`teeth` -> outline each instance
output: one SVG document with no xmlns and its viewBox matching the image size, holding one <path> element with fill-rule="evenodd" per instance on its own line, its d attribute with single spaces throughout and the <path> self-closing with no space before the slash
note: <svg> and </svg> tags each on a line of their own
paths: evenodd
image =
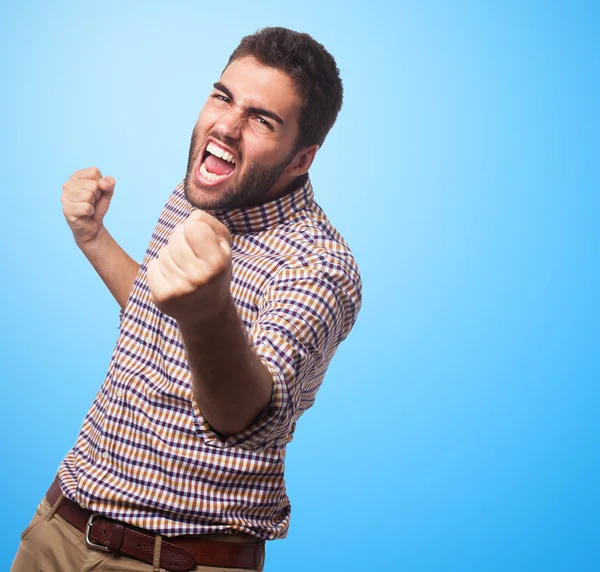
<svg viewBox="0 0 600 572">
<path fill-rule="evenodd" d="M 221 180 L 229 176 L 230 175 L 217 175 L 208 171 L 205 166 L 204 162 L 203 162 L 200 167 L 200 172 L 203 177 L 211 181 L 216 181 Z"/>
<path fill-rule="evenodd" d="M 212 142 L 209 142 L 208 146 L 207 147 L 207 151 L 216 156 L 220 158 L 221 158 L 224 152 L 223 150 Z"/>
<path fill-rule="evenodd" d="M 233 155 L 218 146 L 214 142 L 209 142 L 207 149 L 210 153 L 220 158 L 233 164 L 235 164 L 235 161 Z"/>
</svg>

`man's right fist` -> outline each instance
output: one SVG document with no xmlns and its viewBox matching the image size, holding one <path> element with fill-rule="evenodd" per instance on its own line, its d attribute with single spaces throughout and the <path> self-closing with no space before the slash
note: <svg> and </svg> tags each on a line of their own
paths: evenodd
<svg viewBox="0 0 600 572">
<path fill-rule="evenodd" d="M 75 240 L 78 244 L 84 243 L 94 239 L 103 225 L 103 219 L 107 211 L 114 192 L 115 180 L 111 177 L 103 177 L 100 171 L 95 166 L 75 172 L 68 181 L 63 184 L 61 200 L 63 207 L 63 213 L 73 233 Z"/>
</svg>

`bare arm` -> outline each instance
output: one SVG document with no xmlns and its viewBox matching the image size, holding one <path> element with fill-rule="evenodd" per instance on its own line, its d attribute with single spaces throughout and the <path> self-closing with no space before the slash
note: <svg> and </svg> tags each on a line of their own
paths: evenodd
<svg viewBox="0 0 600 572">
<path fill-rule="evenodd" d="M 181 331 L 192 376 L 192 395 L 202 414 L 216 431 L 227 436 L 243 430 L 254 420 L 269 403 L 273 388 L 273 382 L 270 372 L 250 346 L 230 292 L 231 276 L 231 261 L 230 238 L 226 227 L 208 213 L 198 210 L 193 212 L 185 222 L 174 229 L 168 243 L 148 265 L 147 279 L 153 301 L 161 311 L 175 319 Z"/>
<path fill-rule="evenodd" d="M 192 376 L 192 391 L 194 399 L 205 418 L 215 430 L 226 436 L 242 431 L 255 420 L 270 402 L 273 386 L 273 382 L 270 372 L 249 346 L 246 335 L 232 299 L 229 299 L 217 312 L 195 323 L 178 320 Z"/>
<path fill-rule="evenodd" d="M 61 198 L 65 218 L 72 231 L 76 243 L 94 267 L 123 310 L 135 279 L 139 266 L 117 243 L 103 225 L 103 219 L 108 209 L 114 192 L 115 182 L 114 177 L 104 177 L 95 166 L 75 172 L 62 188 L 63 192 Z"/>
<path fill-rule="evenodd" d="M 93 240 L 85 241 L 76 241 L 79 247 L 95 269 L 121 308 L 124 309 L 140 265 L 135 261 L 123 250 L 106 229 L 102 226 Z"/>
</svg>

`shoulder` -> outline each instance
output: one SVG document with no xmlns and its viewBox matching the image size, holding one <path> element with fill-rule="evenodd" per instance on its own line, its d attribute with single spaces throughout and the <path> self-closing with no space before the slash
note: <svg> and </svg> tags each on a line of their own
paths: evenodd
<svg viewBox="0 0 600 572">
<path fill-rule="evenodd" d="M 302 209 L 298 211 L 283 224 L 274 231 L 289 248 L 294 251 L 295 256 L 290 260 L 290 266 L 299 269 L 303 268 L 309 273 L 320 274 L 329 279 L 335 284 L 345 289 L 356 290 L 359 295 L 362 286 L 361 281 L 359 267 L 350 247 L 342 235 L 334 226 L 319 205 L 313 200 Z"/>
<path fill-rule="evenodd" d="M 362 303 L 362 283 L 358 264 L 347 242 L 315 201 L 311 202 L 278 225 L 268 230 L 270 242 L 284 261 L 271 278 L 268 290 L 269 294 L 290 292 L 319 307 L 323 317 L 328 314 L 342 314 L 345 334 L 355 321 Z M 335 312 L 331 312 L 330 308 L 336 308 Z"/>
</svg>

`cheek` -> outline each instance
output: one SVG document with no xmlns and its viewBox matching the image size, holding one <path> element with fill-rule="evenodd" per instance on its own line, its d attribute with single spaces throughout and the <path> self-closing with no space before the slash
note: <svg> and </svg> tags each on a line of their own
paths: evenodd
<svg viewBox="0 0 600 572">
<path fill-rule="evenodd" d="M 196 124 L 196 128 L 199 134 L 200 134 L 204 137 L 216 123 L 218 120 L 219 115 L 217 111 L 208 107 L 204 107 L 201 112 L 199 116 Z"/>
<path fill-rule="evenodd" d="M 281 142 L 271 140 L 267 140 L 263 137 L 257 137 L 250 134 L 245 134 L 244 141 L 245 162 L 253 161 L 261 165 L 268 166 L 272 166 L 277 164 L 282 161 L 284 156 L 282 153 Z"/>
</svg>

